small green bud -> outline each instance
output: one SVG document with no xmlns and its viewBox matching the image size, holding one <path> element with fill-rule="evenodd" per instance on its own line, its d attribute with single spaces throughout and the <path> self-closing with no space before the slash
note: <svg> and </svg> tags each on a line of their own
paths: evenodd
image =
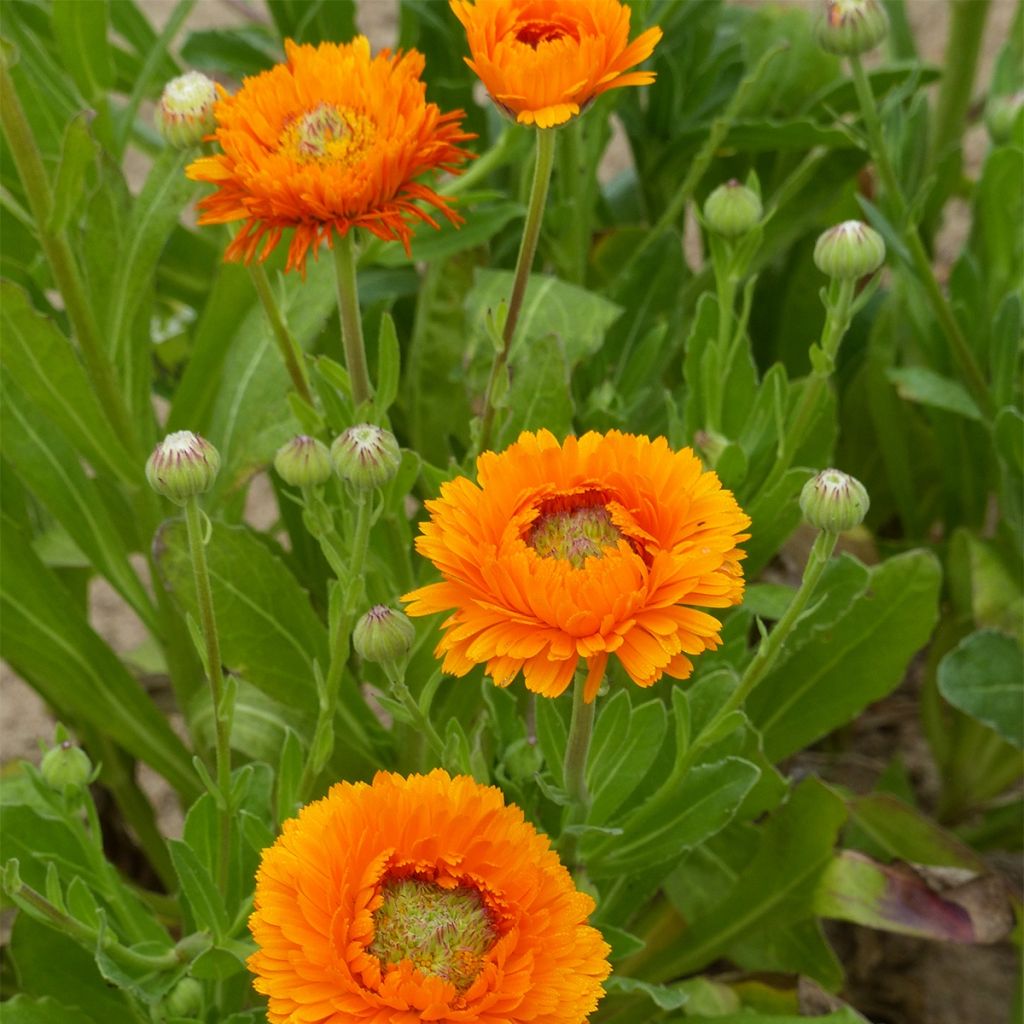
<svg viewBox="0 0 1024 1024">
<path fill-rule="evenodd" d="M 880 43 L 888 33 L 888 17 L 880 0 L 825 0 L 825 10 L 816 30 L 817 39 L 822 48 L 831 53 L 843 56 L 859 55 L 868 52 Z"/>
<path fill-rule="evenodd" d="M 705 222 L 710 231 L 729 239 L 741 237 L 757 226 L 763 215 L 763 209 L 761 201 L 757 194 L 736 180 L 731 180 L 712 191 L 705 202 L 703 212 Z"/>
<path fill-rule="evenodd" d="M 157 445 L 146 464 L 146 476 L 152 488 L 176 504 L 183 505 L 190 498 L 205 492 L 212 486 L 220 467 L 220 456 L 216 449 L 202 437 L 189 431 L 178 431 L 168 435 Z"/>
<path fill-rule="evenodd" d="M 838 533 L 854 528 L 862 522 L 869 508 L 870 503 L 867 491 L 857 479 L 834 468 L 830 468 L 820 472 L 805 484 L 800 496 L 800 507 L 806 522 L 818 529 Z"/>
<path fill-rule="evenodd" d="M 68 739 L 64 739 L 46 752 L 42 759 L 40 767 L 41 774 L 48 785 L 62 791 L 79 789 L 87 785 L 93 772 L 93 766 L 87 754 Z"/>
<path fill-rule="evenodd" d="M 169 1016 L 174 1018 L 199 1019 L 203 1008 L 203 986 L 196 980 L 190 977 L 185 977 L 180 980 L 171 991 L 166 1002 L 166 1009 Z"/>
<path fill-rule="evenodd" d="M 401 452 L 396 438 L 388 431 L 371 424 L 359 424 L 346 429 L 331 445 L 331 455 L 335 469 L 341 478 L 359 490 L 368 491 L 385 485 L 395 476 L 401 462 Z"/>
<path fill-rule="evenodd" d="M 169 81 L 165 87 L 155 113 L 155 121 L 159 134 L 169 146 L 178 149 L 186 149 L 197 145 L 216 128 L 214 107 L 218 99 L 217 85 L 203 73 L 191 71 Z"/>
<path fill-rule="evenodd" d="M 361 617 L 356 624 L 352 637 L 353 647 L 363 660 L 375 663 L 398 663 L 410 652 L 415 636 L 415 628 L 408 617 L 403 613 L 383 605 L 376 605 Z"/>
<path fill-rule="evenodd" d="M 303 435 L 294 438 L 279 449 L 275 456 L 274 467 L 286 484 L 296 487 L 322 486 L 332 475 L 332 464 L 329 450 L 324 443 L 315 438 Z"/>
<path fill-rule="evenodd" d="M 985 112 L 986 127 L 993 142 L 998 145 L 1009 142 L 1022 107 L 1024 107 L 1024 90 L 1020 90 L 1009 95 L 992 96 L 988 101 Z"/>
<path fill-rule="evenodd" d="M 814 251 L 814 262 L 820 271 L 830 277 L 842 280 L 856 279 L 873 273 L 884 263 L 886 252 L 885 244 L 880 234 L 863 222 L 850 220 L 830 228 L 818 237 Z"/>
</svg>

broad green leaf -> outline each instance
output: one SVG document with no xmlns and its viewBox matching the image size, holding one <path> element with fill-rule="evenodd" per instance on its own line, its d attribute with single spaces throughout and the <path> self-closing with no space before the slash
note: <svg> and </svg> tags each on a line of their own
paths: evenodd
<svg viewBox="0 0 1024 1024">
<path fill-rule="evenodd" d="M 621 994 L 628 995 L 643 995 L 647 997 L 661 1010 L 673 1010 L 682 1007 L 689 1000 L 686 992 L 674 987 L 649 983 L 632 978 L 614 975 L 605 981 L 605 990 L 611 995 Z"/>
<path fill-rule="evenodd" d="M 85 99 L 93 105 L 105 101 L 107 91 L 114 83 L 114 68 L 107 36 L 109 9 L 108 0 L 97 0 L 87 4 L 74 0 L 53 0 L 51 12 L 53 30 L 63 66 L 71 75 Z"/>
<path fill-rule="evenodd" d="M 90 461 L 98 471 L 106 470 L 128 485 L 141 484 L 143 467 L 134 460 L 110 424 L 70 343 L 51 320 L 37 314 L 30 304 L 27 294 L 18 287 L 4 281 L 0 286 L 0 317 L 3 323 L 4 343 L 0 350 L 4 368 L 21 391 Z"/>
<path fill-rule="evenodd" d="M 39 561 L 28 544 L 17 538 L 8 521 L 6 543 L 2 544 L 3 569 L 0 573 L 0 635 L 5 659 L 56 709 L 92 725 L 163 775 L 181 794 L 192 796 L 198 789 L 188 753 L 167 721 L 107 645 L 97 636 L 58 579 Z"/>
<path fill-rule="evenodd" d="M 835 840 L 846 815 L 842 799 L 817 780 L 808 779 L 794 790 L 788 802 L 770 818 L 761 831 L 758 850 L 723 899 L 705 913 L 690 921 L 684 937 L 650 963 L 648 976 L 657 979 L 693 972 L 724 953 L 734 942 L 746 938 L 759 929 L 785 926 L 811 916 L 814 891 L 822 872 L 832 859 Z"/>
<path fill-rule="evenodd" d="M 982 419 L 979 409 L 965 388 L 959 381 L 945 377 L 925 366 L 890 368 L 886 375 L 896 388 L 900 398 L 936 408 L 977 421 Z"/>
<path fill-rule="evenodd" d="M 3 1003 L 3 1019 L 6 1024 L 97 1024 L 96 1020 L 77 1008 L 48 997 L 37 999 L 20 994 Z"/>
<path fill-rule="evenodd" d="M 223 894 L 218 891 L 207 868 L 194 851 L 184 841 L 172 839 L 168 841 L 172 861 L 181 884 L 181 890 L 190 907 L 196 930 L 209 930 L 218 941 L 228 934 L 229 923 Z"/>
<path fill-rule="evenodd" d="M 646 944 L 644 940 L 623 929 L 607 924 L 602 924 L 600 929 L 605 939 L 611 947 L 611 952 L 609 956 L 612 961 L 622 960 L 642 950 Z"/>
<path fill-rule="evenodd" d="M 374 405 L 378 418 L 384 418 L 397 397 L 400 375 L 400 363 L 401 359 L 400 348 L 393 318 L 385 312 L 381 317 L 377 348 L 377 364 L 376 387 L 374 398 Z"/>
<path fill-rule="evenodd" d="M 269 0 L 267 6 L 282 40 L 291 39 L 297 42 L 317 44 L 324 41 L 332 42 L 348 40 L 357 33 L 355 0 Z"/>
<path fill-rule="evenodd" d="M 55 233 L 63 231 L 75 211 L 79 210 L 85 186 L 87 168 L 96 155 L 97 147 L 89 132 L 87 115 L 84 111 L 70 121 L 65 132 L 61 158 L 53 191 L 53 204 L 47 229 Z"/>
<path fill-rule="evenodd" d="M 664 703 L 653 699 L 631 710 L 628 692 L 621 690 L 599 710 L 587 767 L 587 784 L 592 797 L 587 819 L 588 823 L 598 825 L 606 823 L 641 782 L 657 756 L 667 728 L 667 715 Z"/>
<path fill-rule="evenodd" d="M 105 576 L 149 626 L 154 626 L 155 613 L 150 599 L 129 563 L 125 537 L 106 512 L 97 482 L 86 475 L 79 457 L 46 416 L 40 415 L 14 388 L 2 388 L 0 407 L 3 453 L 25 485 L 63 527 L 100 573 Z"/>
<path fill-rule="evenodd" d="M 222 75 L 237 79 L 263 71 L 282 61 L 284 57 L 281 46 L 268 25 L 250 23 L 225 29 L 211 29 L 190 32 L 180 51 L 182 60 L 189 66 L 210 74 Z"/>
<path fill-rule="evenodd" d="M 862 708 L 886 695 L 899 684 L 910 658 L 927 640 L 935 623 L 941 570 L 933 554 L 919 550 L 900 555 L 872 568 L 866 592 L 829 629 L 823 630 L 789 656 L 781 659 L 747 699 L 747 714 L 763 735 L 766 755 L 773 761 L 781 760 L 853 718 Z"/>
<path fill-rule="evenodd" d="M 314 660 L 326 669 L 328 662 L 327 631 L 314 612 L 305 593 L 280 559 L 274 556 L 253 531 L 244 527 L 230 527 L 214 522 L 206 550 L 214 606 L 221 642 L 221 654 L 225 666 L 285 705 L 310 710 L 316 707 Z M 195 616 L 199 616 L 185 524 L 179 520 L 165 523 L 156 541 L 157 558 L 162 574 L 184 607 Z"/>
<path fill-rule="evenodd" d="M 563 786 L 563 760 L 567 737 L 567 726 L 564 719 L 559 712 L 557 701 L 544 700 L 536 703 L 538 745 L 543 753 L 548 770 L 558 786 Z"/>
<path fill-rule="evenodd" d="M 729 757 L 717 763 L 701 765 L 689 771 L 670 800 L 651 800 L 622 822 L 623 834 L 594 841 L 585 837 L 583 844 L 583 856 L 591 877 L 600 878 L 636 872 L 668 862 L 715 834 L 729 822 L 760 775 L 759 768 L 737 757 Z"/>
<path fill-rule="evenodd" d="M 1024 659 L 1019 645 L 1010 637 L 992 630 L 981 630 L 970 635 L 943 658 L 938 667 L 938 687 L 944 698 L 956 707 L 993 729 L 1018 748 L 1024 748 Z"/>
<path fill-rule="evenodd" d="M 686 1024 L 806 1024 L 809 1018 L 805 1015 L 779 1014 L 763 1014 L 753 1010 L 712 1016 L 686 1016 Z M 823 1015 L 817 1015 L 813 1017 L 815 1024 L 868 1024 L 868 1020 L 850 1007 L 844 1007 L 843 1009 Z"/>
<path fill-rule="evenodd" d="M 520 349 L 509 370 L 511 384 L 500 402 L 507 410 L 494 443 L 495 450 L 500 450 L 513 442 L 523 430 L 550 429 L 558 438 L 572 433 L 574 408 L 570 383 L 570 368 L 563 343 L 559 337 L 555 335 L 538 340 L 531 351 Z"/>
</svg>

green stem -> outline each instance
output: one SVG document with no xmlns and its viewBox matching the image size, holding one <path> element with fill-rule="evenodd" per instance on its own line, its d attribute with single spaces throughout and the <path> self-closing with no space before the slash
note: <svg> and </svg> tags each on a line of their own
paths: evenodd
<svg viewBox="0 0 1024 1024">
<path fill-rule="evenodd" d="M 109 421 L 130 451 L 142 461 L 138 438 L 119 387 L 114 367 L 109 360 L 72 251 L 65 230 L 52 231 L 49 226 L 53 208 L 53 198 L 44 165 L 5 61 L 0 58 L 0 122 L 32 212 L 40 242 L 79 345 L 88 375 Z"/>
<path fill-rule="evenodd" d="M 694 763 L 698 754 L 708 745 L 716 730 L 728 716 L 741 707 L 754 689 L 772 667 L 814 593 L 822 574 L 830 559 L 839 535 L 828 531 L 820 531 L 808 557 L 800 587 L 775 627 L 761 643 L 757 652 L 745 671 L 737 688 L 705 725 L 674 769 L 674 776 L 680 780 Z"/>
<path fill-rule="evenodd" d="M 870 151 L 889 201 L 896 215 L 897 227 L 909 249 L 917 277 L 923 287 L 934 314 L 945 334 L 959 368 L 973 397 L 987 419 L 994 414 L 993 401 L 981 369 L 937 280 L 934 268 L 915 225 L 908 221 L 909 208 L 890 159 L 883 132 L 880 115 L 870 83 L 858 56 L 852 55 L 849 59 L 854 84 L 869 141 Z"/>
<path fill-rule="evenodd" d="M 308 405 L 314 405 L 302 351 L 297 341 L 285 322 L 269 282 L 266 271 L 261 263 L 253 262 L 247 266 L 257 294 L 295 390 Z"/>
<path fill-rule="evenodd" d="M 496 410 L 495 401 L 498 381 L 505 371 L 536 251 L 549 186 L 555 151 L 556 129 L 538 129 L 534 174 L 523 233 L 514 274 L 513 285 L 501 338 L 501 346 L 494 358 L 485 391 L 478 450 L 486 450 L 491 442 Z"/>
<path fill-rule="evenodd" d="M 930 150 L 929 166 L 933 166 L 950 148 L 959 143 L 972 97 L 981 44 L 991 0 L 953 0 L 950 4 L 950 21 L 941 82 L 935 115 Z"/>
<path fill-rule="evenodd" d="M 397 665 L 393 661 L 382 665 L 395 697 L 403 706 L 409 714 L 420 735 L 425 737 L 432 751 L 439 762 L 443 759 L 445 751 L 445 743 L 434 727 L 428 716 L 424 714 L 418 703 L 412 695 Z"/>
<path fill-rule="evenodd" d="M 596 698 L 588 703 L 585 699 L 586 672 L 579 672 L 574 683 L 572 711 L 563 764 L 564 788 L 571 801 L 567 822 L 567 826 L 580 825 L 586 820 L 591 798 L 586 782 L 586 769 L 596 714 Z M 558 846 L 564 861 L 571 865 L 575 863 L 577 858 L 578 836 L 569 832 L 564 832 Z"/>
<path fill-rule="evenodd" d="M 357 408 L 371 400 L 373 392 L 368 373 L 358 296 L 353 232 L 349 231 L 343 237 L 335 239 L 333 248 L 338 305 L 342 329 L 342 340 L 351 384 L 353 404 Z"/>
<path fill-rule="evenodd" d="M 206 669 L 211 691 L 215 730 L 216 781 L 220 793 L 217 874 L 218 885 L 222 892 L 226 891 L 230 856 L 232 810 L 230 804 L 231 783 L 230 750 L 230 709 L 225 706 L 225 695 L 218 633 L 208 572 L 201 516 L 197 498 L 192 495 L 185 504 L 186 523 L 200 616 L 200 624 L 206 647 Z"/>
<path fill-rule="evenodd" d="M 715 432 L 720 432 L 724 397 L 723 392 L 725 384 L 723 377 L 728 371 L 734 319 L 735 290 L 737 282 L 733 272 L 732 246 L 726 240 L 723 244 L 724 251 L 719 258 L 713 261 L 718 305 L 718 333 L 716 349 L 717 361 L 715 379 L 708 382 L 708 427 Z"/>
<path fill-rule="evenodd" d="M 341 680 L 350 655 L 351 634 L 363 584 L 362 579 L 372 522 L 370 495 L 358 491 L 356 523 L 347 567 L 339 578 L 339 585 L 343 585 L 342 607 L 337 615 L 331 643 L 330 661 L 318 710 L 318 716 L 313 738 L 298 787 L 298 798 L 302 803 L 308 799 L 318 776 L 333 752 L 334 740 L 333 722 L 337 707 Z"/>
</svg>

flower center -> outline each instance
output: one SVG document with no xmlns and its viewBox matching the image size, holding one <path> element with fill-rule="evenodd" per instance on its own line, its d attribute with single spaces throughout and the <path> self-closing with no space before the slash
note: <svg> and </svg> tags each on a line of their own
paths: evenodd
<svg viewBox="0 0 1024 1024">
<path fill-rule="evenodd" d="M 515 36 L 516 40 L 536 50 L 541 43 L 551 42 L 569 36 L 578 39 L 578 35 L 573 26 L 567 23 L 559 23 L 549 20 L 532 20 L 521 23 L 515 30 Z"/>
<path fill-rule="evenodd" d="M 289 123 L 280 136 L 280 150 L 301 163 L 315 162 L 352 164 L 368 146 L 373 136 L 373 122 L 366 116 L 353 110 L 341 109 L 327 103 L 322 103 Z"/>
<path fill-rule="evenodd" d="M 582 495 L 550 499 L 542 505 L 525 541 L 541 556 L 567 560 L 576 568 L 582 568 L 587 557 L 603 557 L 607 548 L 615 548 L 623 534 L 613 523 L 601 495 L 591 492 Z"/>
<path fill-rule="evenodd" d="M 439 977 L 453 984 L 460 993 L 468 989 L 479 975 L 486 955 L 499 937 L 493 917 L 477 889 L 466 886 L 445 888 L 435 883 L 411 877 L 386 881 L 382 889 L 383 903 L 373 914 L 375 935 L 367 951 L 380 960 L 382 968 L 408 959 L 421 973 Z"/>
</svg>

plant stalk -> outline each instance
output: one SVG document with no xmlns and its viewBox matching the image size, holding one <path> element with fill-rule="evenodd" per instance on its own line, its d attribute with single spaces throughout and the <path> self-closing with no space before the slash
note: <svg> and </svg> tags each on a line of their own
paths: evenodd
<svg viewBox="0 0 1024 1024">
<path fill-rule="evenodd" d="M 226 891 L 231 846 L 231 822 L 230 709 L 225 706 L 225 696 L 219 640 L 205 551 L 205 544 L 197 497 L 193 495 L 185 503 L 185 513 L 188 538 L 200 616 L 200 624 L 206 648 L 206 666 L 214 713 L 216 782 L 222 798 L 219 804 L 217 883 L 222 892 Z"/>
<path fill-rule="evenodd" d="M 261 263 L 253 262 L 248 265 L 249 273 L 295 391 L 308 405 L 314 405 L 302 351 L 297 341 L 285 322 L 269 282 L 266 271 Z"/>
<path fill-rule="evenodd" d="M 590 795 L 586 782 L 586 769 L 596 714 L 597 698 L 588 703 L 585 699 L 586 672 L 579 672 L 574 682 L 572 711 L 563 764 L 563 773 L 565 790 L 571 801 L 566 826 L 579 825 L 585 821 L 590 804 Z M 576 861 L 578 838 L 574 833 L 564 833 L 558 845 L 564 860 L 571 865 Z"/>
<path fill-rule="evenodd" d="M 335 241 L 333 247 L 338 307 L 341 320 L 343 347 L 351 384 L 353 405 L 358 408 L 371 400 L 373 392 L 368 373 L 362 324 L 358 297 L 353 232 L 349 232 Z"/>
<path fill-rule="evenodd" d="M 535 166 L 524 229 L 514 274 L 513 285 L 501 339 L 501 346 L 494 358 L 484 396 L 480 435 L 477 447 L 479 451 L 486 450 L 491 443 L 496 410 L 495 401 L 498 382 L 506 368 L 530 273 L 534 260 L 549 186 L 555 151 L 556 129 L 538 129 Z"/>
</svg>

